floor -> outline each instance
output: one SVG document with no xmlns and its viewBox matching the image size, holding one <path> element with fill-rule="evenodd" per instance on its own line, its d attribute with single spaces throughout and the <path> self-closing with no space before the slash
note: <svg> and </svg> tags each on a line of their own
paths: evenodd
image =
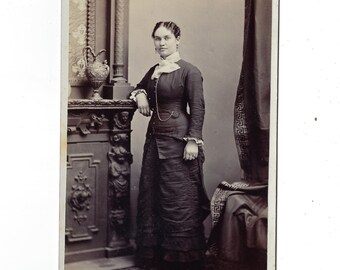
<svg viewBox="0 0 340 270">
<path fill-rule="evenodd" d="M 141 269 L 135 266 L 134 260 L 134 256 L 127 256 L 125 257 L 120 257 L 112 258 L 108 259 L 104 258 L 94 260 L 77 262 L 71 263 L 66 264 L 64 270 L 141 270 Z M 213 270 L 215 269 L 214 265 L 212 261 L 208 259 L 206 263 L 206 270 Z"/>
<path fill-rule="evenodd" d="M 134 256 L 127 256 L 125 257 L 119 257 L 107 259 L 108 258 L 103 258 L 94 260 L 77 262 L 71 263 L 66 264 L 64 269 L 67 270 L 116 270 L 120 269 L 131 270 L 137 270 L 141 268 L 134 267 L 135 263 L 134 262 Z"/>
</svg>

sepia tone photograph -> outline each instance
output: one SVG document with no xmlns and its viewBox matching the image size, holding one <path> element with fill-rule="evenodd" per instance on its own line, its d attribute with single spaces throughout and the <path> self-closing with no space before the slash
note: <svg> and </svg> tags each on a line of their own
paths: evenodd
<svg viewBox="0 0 340 270">
<path fill-rule="evenodd" d="M 116 1 L 3 0 L 0 11 L 2 64 L 0 75 L 4 95 L 0 109 L 2 113 L 1 161 L 1 216 L 0 269 L 56 270 L 60 269 L 201 269 L 337 269 L 340 234 L 340 214 L 338 202 L 340 135 L 337 118 L 340 113 L 339 38 L 337 34 L 339 1 L 282 1 L 269 3 L 271 12 L 258 12 L 270 9 L 261 6 L 264 1 L 199 0 L 193 1 L 124 1 L 124 7 Z M 258 91 L 261 82 L 267 86 L 268 54 L 263 53 L 270 35 L 270 96 Z M 261 146 L 258 139 L 269 128 L 269 147 Z M 263 116 L 269 101 L 269 125 Z M 196 123 L 195 134 L 190 124 L 194 118 L 204 120 Z M 175 170 L 165 174 L 173 163 L 177 161 Z M 268 149 L 268 162 L 261 157 Z M 194 80 L 189 80 L 192 71 L 196 75 Z M 183 107 L 175 106 L 181 100 Z M 178 87 L 167 88 L 178 83 Z"/>
<path fill-rule="evenodd" d="M 63 172 L 61 176 L 60 269 L 73 270 L 160 269 L 189 270 L 258 270 L 275 269 L 276 239 L 276 175 L 278 2 L 273 0 L 172 0 L 70 0 L 63 3 L 63 30 L 62 50 L 63 84 L 67 85 L 62 116 L 65 120 L 65 146 L 62 150 Z"/>
</svg>

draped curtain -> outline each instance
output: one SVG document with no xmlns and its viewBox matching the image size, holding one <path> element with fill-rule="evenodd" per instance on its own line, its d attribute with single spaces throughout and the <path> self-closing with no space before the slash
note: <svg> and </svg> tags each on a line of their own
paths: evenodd
<svg viewBox="0 0 340 270">
<path fill-rule="evenodd" d="M 217 260 L 213 269 L 266 270 L 267 244 L 267 225 L 268 209 L 267 194 L 269 151 L 269 124 L 270 102 L 271 40 L 271 18 L 272 0 L 245 0 L 245 19 L 244 30 L 243 59 L 239 83 L 236 96 L 234 112 L 234 134 L 242 172 L 241 181 L 232 183 L 224 181 L 217 187 L 211 201 L 212 228 L 208 243 L 208 250 Z"/>
<path fill-rule="evenodd" d="M 234 109 L 234 134 L 242 172 L 242 179 L 251 184 L 264 183 L 268 182 L 269 139 L 270 88 L 271 38 L 271 0 L 245 0 L 245 17 L 244 32 L 243 59 L 241 72 Z"/>
</svg>

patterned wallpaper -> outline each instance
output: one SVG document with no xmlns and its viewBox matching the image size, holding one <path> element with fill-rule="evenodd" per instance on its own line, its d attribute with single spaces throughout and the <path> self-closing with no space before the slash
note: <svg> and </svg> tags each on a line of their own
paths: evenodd
<svg viewBox="0 0 340 270">
<path fill-rule="evenodd" d="M 85 61 L 83 55 L 83 49 L 87 44 L 87 0 L 70 0 L 69 3 L 69 80 L 71 85 L 82 85 L 85 81 Z"/>
</svg>

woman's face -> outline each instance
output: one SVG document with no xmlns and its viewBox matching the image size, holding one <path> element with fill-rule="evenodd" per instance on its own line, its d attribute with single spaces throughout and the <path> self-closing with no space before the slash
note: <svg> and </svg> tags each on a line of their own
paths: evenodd
<svg viewBox="0 0 340 270">
<path fill-rule="evenodd" d="M 157 51 L 162 58 L 165 58 L 170 55 L 177 51 L 177 47 L 179 43 L 179 41 L 180 37 L 176 38 L 172 32 L 166 28 L 162 26 L 155 31 L 154 36 L 154 43 L 156 51 Z"/>
</svg>

